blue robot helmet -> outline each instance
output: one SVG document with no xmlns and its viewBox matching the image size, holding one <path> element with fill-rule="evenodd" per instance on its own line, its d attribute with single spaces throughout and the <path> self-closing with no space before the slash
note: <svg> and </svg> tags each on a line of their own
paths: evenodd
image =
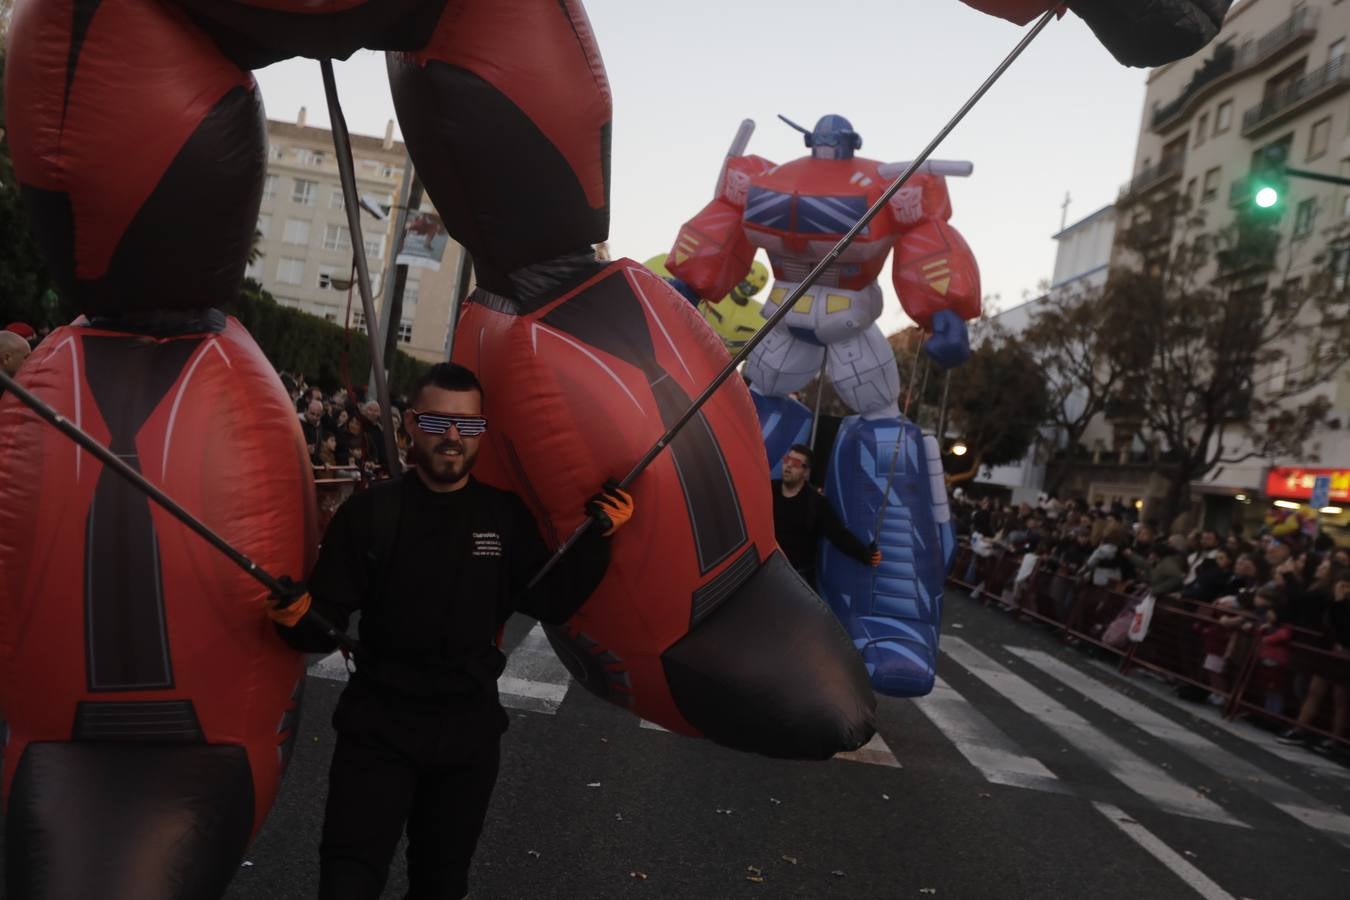
<svg viewBox="0 0 1350 900">
<path fill-rule="evenodd" d="M 779 118 L 804 135 L 805 146 L 812 149 L 814 157 L 821 158 L 848 159 L 853 157 L 855 151 L 862 148 L 862 137 L 854 130 L 850 121 L 842 116 L 831 114 L 821 117 L 816 124 L 814 130 L 809 130 L 780 114 Z"/>
</svg>

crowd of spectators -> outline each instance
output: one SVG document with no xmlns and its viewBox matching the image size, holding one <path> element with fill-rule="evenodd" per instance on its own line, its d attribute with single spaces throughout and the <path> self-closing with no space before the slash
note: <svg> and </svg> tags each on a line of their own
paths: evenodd
<svg viewBox="0 0 1350 900">
<path fill-rule="evenodd" d="M 1033 572 L 1049 568 L 1057 574 L 1049 589 L 1052 614 L 1068 633 L 1085 633 L 1084 604 L 1074 602 L 1086 584 L 1134 597 L 1168 601 L 1189 611 L 1203 656 L 1198 661 L 1211 693 L 1193 698 L 1222 706 L 1227 702 L 1248 651 L 1256 657 L 1249 689 L 1268 713 L 1299 724 L 1280 734 L 1281 741 L 1334 753 L 1337 741 L 1316 739 L 1309 730 L 1330 707 L 1330 732 L 1345 742 L 1350 736 L 1350 549 L 1336 545 L 1328 535 L 1287 534 L 1277 537 L 1265 531 L 1249 536 L 1237 525 L 1222 534 L 1210 528 L 1164 534 L 1156 521 L 1139 521 L 1135 511 L 1117 499 L 1111 502 L 1044 497 L 1036 504 L 1008 504 L 988 496 L 974 500 L 959 494 L 952 501 L 957 532 L 973 549 L 967 571 L 954 573 L 981 592 L 979 561 L 994 554 L 1013 555 L 1021 564 L 1002 598 L 1011 606 L 1019 605 L 1019 594 L 1033 589 Z M 1101 643 L 1123 648 L 1135 603 L 1122 610 L 1119 623 L 1099 624 Z M 1316 647 L 1298 666 L 1291 666 L 1291 647 Z"/>
<path fill-rule="evenodd" d="M 377 399 L 365 400 L 342 387 L 328 395 L 320 388 L 306 385 L 303 378 L 283 374 L 282 379 L 294 403 L 311 462 L 322 474 L 377 477 L 388 472 L 389 468 L 381 418 L 381 408 Z M 402 422 L 401 409 L 406 403 L 394 402 L 390 411 L 395 430 L 395 441 L 399 456 L 400 472 L 411 442 Z"/>
</svg>

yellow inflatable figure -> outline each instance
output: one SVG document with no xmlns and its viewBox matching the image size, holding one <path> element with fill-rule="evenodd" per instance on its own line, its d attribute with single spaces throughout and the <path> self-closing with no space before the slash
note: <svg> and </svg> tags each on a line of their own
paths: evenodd
<svg viewBox="0 0 1350 900">
<path fill-rule="evenodd" d="M 753 298 L 768 284 L 769 272 L 766 266 L 756 260 L 746 278 L 735 287 L 728 296 L 715 304 L 705 300 L 698 303 L 699 312 L 723 341 L 729 352 L 734 354 L 762 327 L 765 321 L 762 313 L 763 303 Z M 665 266 L 667 254 L 661 254 L 644 262 L 645 266 L 662 277 L 668 279 L 675 279 Z"/>
</svg>

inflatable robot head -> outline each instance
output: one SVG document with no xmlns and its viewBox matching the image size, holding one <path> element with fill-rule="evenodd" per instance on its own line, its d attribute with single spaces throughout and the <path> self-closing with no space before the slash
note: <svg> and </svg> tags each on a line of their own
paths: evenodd
<svg viewBox="0 0 1350 900">
<path fill-rule="evenodd" d="M 757 260 L 752 263 L 752 269 L 741 282 L 733 288 L 730 294 L 731 299 L 739 305 L 744 306 L 767 285 L 769 278 L 768 268 Z"/>
<path fill-rule="evenodd" d="M 811 148 L 813 158 L 822 159 L 851 159 L 856 151 L 862 147 L 862 138 L 853 128 L 849 120 L 839 115 L 829 114 L 820 118 L 813 129 L 809 131 L 800 125 L 781 115 L 778 117 L 797 130 L 803 133 L 805 146 Z"/>
</svg>

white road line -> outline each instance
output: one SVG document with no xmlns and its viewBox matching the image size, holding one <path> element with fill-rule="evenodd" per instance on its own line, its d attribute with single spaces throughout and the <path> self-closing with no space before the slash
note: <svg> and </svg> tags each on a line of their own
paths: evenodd
<svg viewBox="0 0 1350 900">
<path fill-rule="evenodd" d="M 1331 761 L 1299 748 L 1279 744 L 1273 736 L 1246 723 L 1227 720 L 1213 707 L 1188 703 L 1179 699 L 1163 688 L 1150 683 L 1146 678 L 1122 674 L 1116 666 L 1094 663 L 1094 668 L 1146 692 L 1203 723 L 1219 728 L 1269 753 L 1292 763 L 1304 770 L 1310 770 L 1313 774 L 1350 784 L 1350 771 Z"/>
<path fill-rule="evenodd" d="M 1097 802 L 1093 806 L 1135 842 L 1165 866 L 1190 887 L 1207 900 L 1235 900 L 1232 896 L 1146 829 L 1130 818 L 1120 809 L 1109 804 Z"/>
<path fill-rule="evenodd" d="M 897 768 L 901 768 L 901 765 L 878 731 L 865 746 L 855 751 L 837 753 L 834 758 L 853 762 Z"/>
<path fill-rule="evenodd" d="M 1011 672 L 960 638 L 946 637 L 942 647 L 947 655 L 1029 715 L 1040 721 L 1088 756 L 1119 781 L 1165 810 L 1176 814 L 1238 827 L 1249 827 L 1193 789 L 1175 780 L 1164 771 L 1110 738 L 1081 717 L 1019 676 Z"/>
<path fill-rule="evenodd" d="M 536 624 L 510 655 L 504 672 L 498 681 L 499 697 L 505 707 L 554 715 L 563 701 L 571 684 L 571 679 L 564 665 L 557 659 L 540 625 Z"/>
<path fill-rule="evenodd" d="M 1350 817 L 1331 809 L 1298 789 L 1140 703 L 1131 699 L 1073 667 L 1041 651 L 1007 646 L 1009 651 L 1067 686 L 1151 735 L 1174 746 L 1206 767 L 1237 784 L 1312 828 L 1332 834 L 1341 843 L 1350 846 Z"/>
<path fill-rule="evenodd" d="M 308 670 L 308 674 L 312 676 L 342 682 L 349 681 L 349 671 L 340 651 L 335 651 L 326 657 L 311 665 Z"/>
<path fill-rule="evenodd" d="M 1022 788 L 1058 793 L 1073 792 L 1036 758 L 1023 754 L 1017 744 L 945 682 L 937 677 L 932 694 L 914 699 L 914 705 L 951 741 L 966 760 L 983 774 L 988 782 Z"/>
</svg>

